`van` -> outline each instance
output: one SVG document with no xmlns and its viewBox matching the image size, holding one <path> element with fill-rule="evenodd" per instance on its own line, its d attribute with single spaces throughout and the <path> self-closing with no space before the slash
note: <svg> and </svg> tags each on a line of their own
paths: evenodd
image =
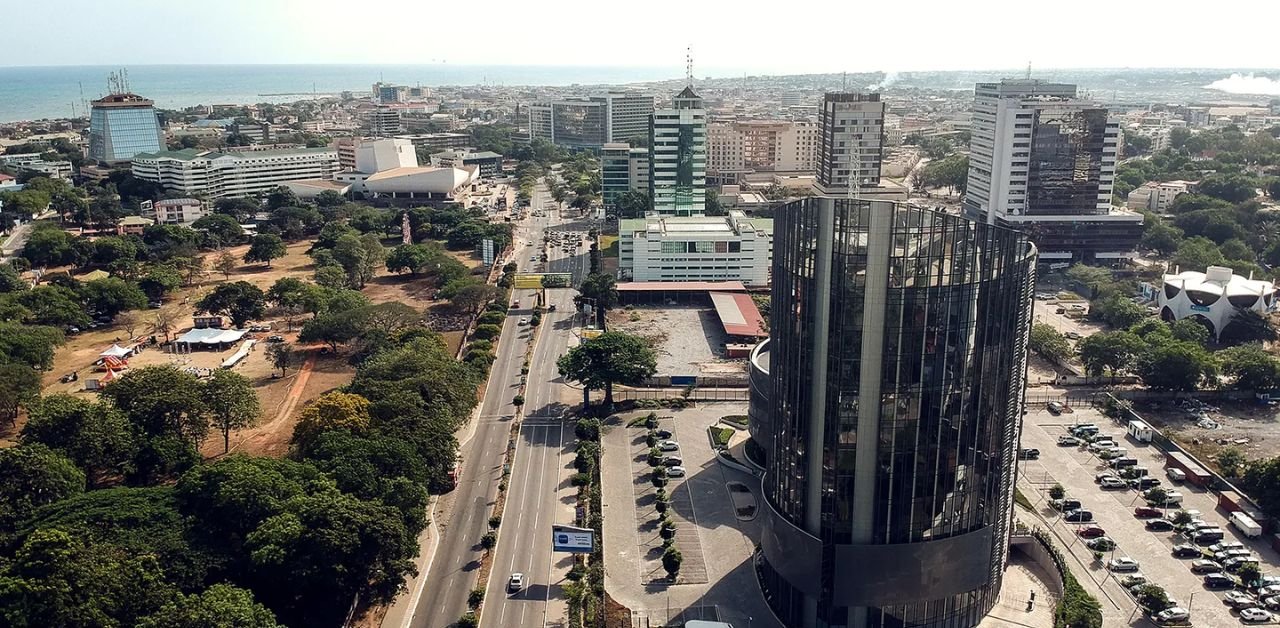
<svg viewBox="0 0 1280 628">
<path fill-rule="evenodd" d="M 1093 434 L 1098 432 L 1099 428 L 1096 424 L 1090 423 L 1082 423 L 1071 428 L 1072 435 L 1081 436 L 1085 434 Z"/>
<path fill-rule="evenodd" d="M 1060 415 L 1064 410 L 1064 406 L 1060 402 L 1054 401 L 1050 401 L 1047 405 L 1047 409 L 1051 414 L 1056 415 Z"/>
<path fill-rule="evenodd" d="M 1177 468 L 1170 467 L 1166 469 L 1166 474 L 1169 479 L 1176 482 L 1180 482 L 1185 481 L 1186 477 L 1185 472 Z"/>
<path fill-rule="evenodd" d="M 1137 466 L 1138 462 L 1136 458 L 1128 457 L 1120 457 L 1112 460 L 1107 464 L 1114 469 L 1121 469 L 1127 467 Z"/>
<path fill-rule="evenodd" d="M 1198 544 L 1214 543 L 1222 540 L 1225 535 L 1224 531 L 1220 528 L 1208 528 L 1197 531 L 1191 538 Z"/>
</svg>

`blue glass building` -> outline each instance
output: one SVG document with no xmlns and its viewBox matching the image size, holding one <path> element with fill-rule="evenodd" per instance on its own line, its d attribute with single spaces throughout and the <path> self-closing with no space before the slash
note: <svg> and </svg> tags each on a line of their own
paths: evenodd
<svg viewBox="0 0 1280 628">
<path fill-rule="evenodd" d="M 109 95 L 93 102 L 90 123 L 90 136 L 88 157 L 96 162 L 115 163 L 128 162 L 135 154 L 159 152 L 166 148 L 158 117 L 154 107 L 154 102 L 134 94 L 123 93 Z"/>
</svg>

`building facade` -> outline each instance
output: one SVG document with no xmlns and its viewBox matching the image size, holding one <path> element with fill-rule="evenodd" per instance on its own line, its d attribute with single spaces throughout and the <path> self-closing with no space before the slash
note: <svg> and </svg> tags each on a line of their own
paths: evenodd
<svg viewBox="0 0 1280 628">
<path fill-rule="evenodd" d="M 705 208 L 706 165 L 707 161 L 706 146 L 707 116 L 700 97 L 689 86 L 674 97 L 671 108 L 659 109 L 653 113 L 649 133 L 649 194 L 653 204 L 653 211 L 660 215 L 679 216 L 702 216 Z"/>
<path fill-rule="evenodd" d="M 648 150 L 644 148 L 632 148 L 627 143 L 608 143 L 603 146 L 601 152 L 602 188 L 602 201 L 605 209 L 613 209 L 618 197 L 630 191 L 639 191 L 648 193 L 649 176 L 648 171 Z"/>
<path fill-rule="evenodd" d="M 156 201 L 142 201 L 140 208 L 142 217 L 152 219 L 158 224 L 189 225 L 210 213 L 209 208 L 198 199 L 190 198 L 180 198 L 178 199 L 167 199 Z"/>
<path fill-rule="evenodd" d="M 214 199 L 228 197 L 245 197 L 270 191 L 288 181 L 318 179 L 332 179 L 339 167 L 337 151 L 331 148 L 314 148 L 248 152 L 217 152 L 194 149 L 139 154 L 134 156 L 130 166 L 135 177 L 160 184 L 170 193 Z"/>
<path fill-rule="evenodd" d="M 600 150 L 604 144 L 625 142 L 648 135 L 649 116 L 654 112 L 654 97 L 630 92 L 608 92 L 600 95 L 534 103 L 529 106 L 529 129 L 531 139 L 542 139 L 570 149 Z"/>
<path fill-rule="evenodd" d="M 853 190 L 880 186 L 885 104 L 877 93 L 826 93 L 824 97 L 819 116 L 819 137 L 816 187 L 820 193 L 830 195 L 848 195 Z"/>
<path fill-rule="evenodd" d="M 463 168 L 467 166 L 477 166 L 479 177 L 490 178 L 498 176 L 502 171 L 503 155 L 490 151 L 479 151 L 451 150 L 430 155 L 431 166 L 444 167 Z"/>
<path fill-rule="evenodd" d="M 1179 181 L 1147 182 L 1131 191 L 1126 200 L 1126 206 L 1131 209 L 1147 210 L 1158 213 L 1166 213 L 1170 211 L 1177 197 L 1190 191 L 1194 184 L 1193 182 Z"/>
<path fill-rule="evenodd" d="M 368 113 L 368 123 L 370 134 L 379 137 L 391 137 L 403 133 L 404 129 L 402 123 L 401 111 L 397 108 L 386 106 L 380 106 Z"/>
<path fill-rule="evenodd" d="M 711 182 L 721 185 L 739 184 L 744 175 L 760 172 L 786 172 L 807 173 L 816 172 L 820 139 L 820 126 L 809 121 L 767 120 L 745 120 L 741 121 L 710 123 L 707 129 L 707 177 Z"/>
<path fill-rule="evenodd" d="M 1120 122 L 1098 103 L 1076 97 L 1076 85 L 1051 83 L 1030 79 L 978 84 L 975 90 L 969 172 L 964 204 L 967 216 L 993 224 L 1001 224 L 1032 233 L 1043 262 L 1115 261 L 1131 256 L 1142 231 L 1142 215 L 1112 207 L 1113 186 L 1120 142 Z"/>
<path fill-rule="evenodd" d="M 123 93 L 109 95 L 91 103 L 89 144 L 87 156 L 91 160 L 111 164 L 129 162 L 135 154 L 162 151 L 166 146 L 154 102 L 134 94 Z"/>
<path fill-rule="evenodd" d="M 647 218 L 621 220 L 619 232 L 619 279 L 635 281 L 739 281 L 748 286 L 768 286 L 773 223 L 770 219 L 747 218 L 742 212 L 731 211 L 724 217 L 669 217 L 654 215 Z"/>
<path fill-rule="evenodd" d="M 1024 235 L 1009 229 L 891 201 L 813 197 L 792 202 L 776 212 L 772 300 L 773 317 L 767 360 L 769 411 L 750 413 L 753 434 L 765 433 L 765 460 L 761 580 L 772 608 L 789 627 L 962 628 L 976 626 L 997 600 L 1007 559 L 1036 259 L 1035 250 Z"/>
<path fill-rule="evenodd" d="M 653 96 L 630 92 L 607 92 L 606 94 L 590 97 L 595 101 L 603 103 L 606 111 L 605 120 L 605 142 L 614 143 L 628 142 L 634 139 L 647 137 L 648 133 L 649 118 L 655 108 Z"/>
</svg>

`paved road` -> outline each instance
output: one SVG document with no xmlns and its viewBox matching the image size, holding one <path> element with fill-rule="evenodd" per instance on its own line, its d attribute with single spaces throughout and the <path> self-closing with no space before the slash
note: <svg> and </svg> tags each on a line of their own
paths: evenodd
<svg viewBox="0 0 1280 628">
<path fill-rule="evenodd" d="M 442 628 L 452 625 L 465 612 L 468 593 L 474 588 L 483 551 L 479 544 L 481 537 L 487 532 L 488 519 L 502 474 L 503 457 L 515 408 L 511 402 L 518 390 L 521 364 L 528 346 L 529 329 L 518 325 L 519 316 L 513 315 L 506 320 L 474 434 L 469 441 L 461 445 L 462 467 L 458 488 L 439 501 L 433 518 L 439 528 L 439 544 L 423 578 L 421 596 L 408 624 L 415 627 Z M 517 226 L 516 262 L 523 268 L 527 267 L 535 247 L 524 246 L 522 241 L 540 242 L 548 219 L 532 218 Z M 534 291 L 516 291 L 512 298 L 532 304 Z"/>
<path fill-rule="evenodd" d="M 571 474 L 573 427 L 560 422 L 567 408 L 562 401 L 562 385 L 555 362 L 576 340 L 573 334 L 576 325 L 572 299 L 576 291 L 572 289 L 548 289 L 546 293 L 547 305 L 555 305 L 557 310 L 544 312 L 540 337 L 531 359 L 526 394 L 525 417 L 517 447 L 517 455 L 508 489 L 507 504 L 482 618 L 483 626 L 504 628 L 555 625 L 563 621 L 562 586 L 571 558 L 551 553 L 551 526 L 555 523 L 572 523 L 574 489 L 566 481 Z M 548 272 L 570 272 L 564 253 L 559 247 L 549 251 Z M 524 574 L 524 589 L 513 594 L 507 591 L 508 577 L 517 572 Z M 561 229 L 559 212 L 552 212 L 550 229 Z"/>
</svg>

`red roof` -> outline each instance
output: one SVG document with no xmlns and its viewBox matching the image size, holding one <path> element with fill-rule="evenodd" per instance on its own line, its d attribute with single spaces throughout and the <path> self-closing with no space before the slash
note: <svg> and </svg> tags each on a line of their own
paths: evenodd
<svg viewBox="0 0 1280 628">
<path fill-rule="evenodd" d="M 621 292 L 701 291 L 740 292 L 747 291 L 743 283 L 736 281 L 717 282 L 699 281 L 677 282 L 643 281 L 641 282 L 626 282 L 617 284 L 617 290 Z"/>
<path fill-rule="evenodd" d="M 767 338 L 769 333 L 763 329 L 763 318 L 750 295 L 742 293 L 712 292 L 710 296 L 725 333 L 731 336 L 742 336 L 760 338 Z"/>
<path fill-rule="evenodd" d="M 2 173 L 0 173 L 0 181 L 13 180 L 15 179 L 15 177 Z"/>
</svg>

